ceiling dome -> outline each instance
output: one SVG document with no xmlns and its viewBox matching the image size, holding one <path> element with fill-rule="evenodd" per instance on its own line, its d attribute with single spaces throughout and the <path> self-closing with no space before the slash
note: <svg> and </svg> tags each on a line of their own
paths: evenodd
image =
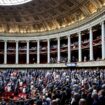
<svg viewBox="0 0 105 105">
<path fill-rule="evenodd" d="M 1 6 L 5 6 L 18 5 L 26 3 L 32 1 L 30 0 L 0 0 L 0 4 Z"/>
<path fill-rule="evenodd" d="M 7 33 L 34 33 L 45 32 L 58 29 L 64 28 L 69 26 L 71 25 L 76 23 L 74 22 L 80 21 L 89 17 L 93 14 L 96 13 L 102 9 L 105 5 L 105 0 L 32 0 L 30 3 L 29 0 L 1 0 L 3 1 L 8 1 L 9 4 L 13 3 L 12 1 L 14 1 L 14 3 L 18 2 L 25 1 L 29 3 L 22 4 L 24 5 L 6 6 L 0 6 L 0 32 Z M 4 2 L 6 3 L 8 2 Z"/>
</svg>

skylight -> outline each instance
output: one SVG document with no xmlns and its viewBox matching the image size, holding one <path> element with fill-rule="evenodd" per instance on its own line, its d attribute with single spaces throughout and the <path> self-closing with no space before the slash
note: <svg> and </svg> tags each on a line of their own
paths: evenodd
<svg viewBox="0 0 105 105">
<path fill-rule="evenodd" d="M 26 3 L 31 1 L 33 0 L 0 0 L 0 4 L 1 6 L 5 6 L 18 5 Z"/>
</svg>

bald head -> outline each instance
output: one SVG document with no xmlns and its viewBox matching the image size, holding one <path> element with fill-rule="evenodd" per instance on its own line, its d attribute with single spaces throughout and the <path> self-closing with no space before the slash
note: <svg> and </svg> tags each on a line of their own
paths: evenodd
<svg viewBox="0 0 105 105">
<path fill-rule="evenodd" d="M 81 100 L 80 98 L 79 105 L 86 105 L 86 100 L 82 98 Z"/>
</svg>

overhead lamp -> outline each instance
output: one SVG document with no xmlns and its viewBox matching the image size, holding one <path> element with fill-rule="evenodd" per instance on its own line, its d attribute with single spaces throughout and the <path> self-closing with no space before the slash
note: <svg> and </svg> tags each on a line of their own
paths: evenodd
<svg viewBox="0 0 105 105">
<path fill-rule="evenodd" d="M 0 0 L 0 6 L 6 6 L 19 5 L 32 1 L 33 0 Z"/>
</svg>

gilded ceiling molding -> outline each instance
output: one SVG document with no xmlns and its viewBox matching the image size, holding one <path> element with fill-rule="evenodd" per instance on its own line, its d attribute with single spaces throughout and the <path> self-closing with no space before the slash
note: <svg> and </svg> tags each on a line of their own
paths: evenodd
<svg viewBox="0 0 105 105">
<path fill-rule="evenodd" d="M 88 0 L 49 0 L 41 0 L 43 1 L 36 0 L 32 0 L 32 2 L 24 4 L 24 5 L 15 6 L 15 9 L 13 6 L 5 7 L 0 7 L 0 33 L 2 33 L 6 35 L 6 33 L 14 34 L 18 35 L 18 34 L 23 36 L 29 34 L 38 35 L 42 35 L 43 33 L 47 33 L 47 34 L 51 33 L 55 33 L 55 32 L 68 29 L 68 28 L 71 29 L 78 26 L 78 24 L 81 24 L 87 22 L 88 19 L 99 13 L 99 11 L 103 10 L 104 7 L 105 9 L 105 0 L 92 0 L 94 1 Z M 48 5 L 45 4 L 47 3 Z"/>
</svg>

